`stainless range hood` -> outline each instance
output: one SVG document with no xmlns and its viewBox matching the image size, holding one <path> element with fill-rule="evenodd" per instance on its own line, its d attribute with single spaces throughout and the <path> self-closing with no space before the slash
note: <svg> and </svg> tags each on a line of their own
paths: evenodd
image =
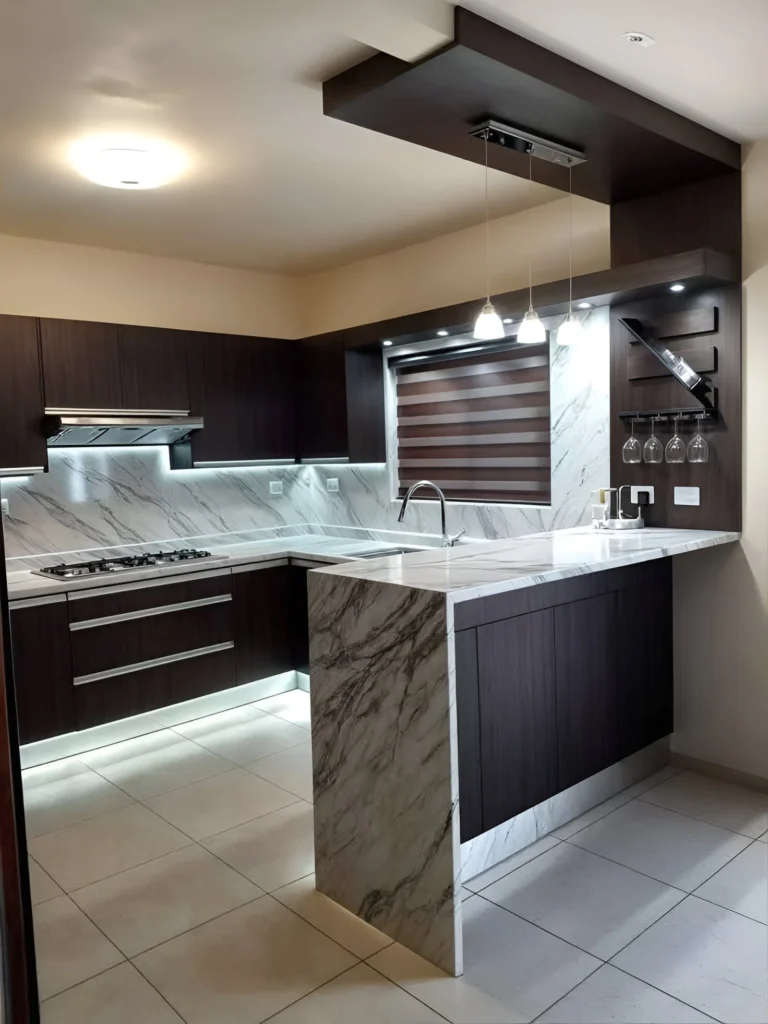
<svg viewBox="0 0 768 1024">
<path fill-rule="evenodd" d="M 44 430 L 48 447 L 96 447 L 134 445 L 172 445 L 186 440 L 195 432 L 203 428 L 203 418 L 189 415 L 188 411 L 168 410 L 105 410 L 45 409 Z"/>
</svg>

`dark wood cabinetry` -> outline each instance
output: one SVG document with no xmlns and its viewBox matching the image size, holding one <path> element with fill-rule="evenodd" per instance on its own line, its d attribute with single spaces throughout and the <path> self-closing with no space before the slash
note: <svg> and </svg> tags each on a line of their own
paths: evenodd
<svg viewBox="0 0 768 1024">
<path fill-rule="evenodd" d="M 16 471 L 42 470 L 47 467 L 47 450 L 42 430 L 42 421 L 44 409 L 40 352 L 37 319 L 3 314 L 0 318 L 0 475 L 9 475 Z"/>
<path fill-rule="evenodd" d="M 119 329 L 119 354 L 122 388 L 123 407 L 127 409 L 167 411 L 189 411 L 190 405 L 187 371 L 186 332 L 175 330 L 121 325 Z"/>
<path fill-rule="evenodd" d="M 295 426 L 293 378 L 295 347 L 291 342 L 270 339 L 196 333 L 189 336 L 188 359 L 191 412 L 204 417 L 205 427 L 192 441 L 192 460 L 194 464 L 217 462 L 277 459 L 293 460 L 295 456 Z"/>
<path fill-rule="evenodd" d="M 292 652 L 293 618 L 290 612 L 292 593 L 292 568 L 286 564 L 267 568 L 251 567 L 233 573 L 232 582 L 234 606 L 234 629 L 236 656 L 236 682 L 242 684 L 292 670 L 294 666 Z"/>
<path fill-rule="evenodd" d="M 76 727 L 74 695 L 73 690 L 67 604 L 65 600 L 44 602 L 33 600 L 17 602 L 11 605 L 11 624 L 12 648 L 20 742 L 28 743 L 73 731 Z"/>
<path fill-rule="evenodd" d="M 297 671 L 309 674 L 309 644 L 307 572 L 312 568 L 308 565 L 290 565 L 291 583 L 290 612 L 293 625 L 292 634 L 292 656 L 293 666 Z M 316 567 L 320 567 L 322 563 L 317 563 Z"/>
<path fill-rule="evenodd" d="M 673 731 L 672 603 L 671 562 L 667 559 L 510 592 L 456 606 L 456 669 L 462 842 L 467 840 L 591 776 Z"/>
<path fill-rule="evenodd" d="M 47 408 L 86 409 L 106 410 L 123 408 L 119 353 L 118 327 L 114 324 L 42 318 L 39 323 L 42 355 L 45 404 Z"/>
</svg>

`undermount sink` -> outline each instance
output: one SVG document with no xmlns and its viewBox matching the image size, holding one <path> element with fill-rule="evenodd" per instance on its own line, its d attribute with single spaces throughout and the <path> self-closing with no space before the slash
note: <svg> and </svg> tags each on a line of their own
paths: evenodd
<svg viewBox="0 0 768 1024">
<path fill-rule="evenodd" d="M 371 550 L 363 553 L 357 554 L 354 557 L 362 559 L 371 559 L 395 555 L 400 555 L 419 551 L 424 549 L 416 547 L 391 547 L 391 548 Z"/>
</svg>

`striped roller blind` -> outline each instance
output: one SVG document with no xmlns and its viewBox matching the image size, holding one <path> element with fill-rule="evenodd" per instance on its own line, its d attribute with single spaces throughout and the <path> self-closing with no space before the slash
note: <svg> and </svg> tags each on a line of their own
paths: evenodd
<svg viewBox="0 0 768 1024">
<path fill-rule="evenodd" d="M 545 344 L 497 348 L 483 354 L 439 355 L 426 361 L 404 362 L 396 367 L 398 457 L 399 492 L 401 496 L 412 483 L 426 478 L 439 485 L 452 500 L 549 504 L 551 494 L 549 346 Z M 418 498 L 430 498 L 426 489 Z"/>
</svg>

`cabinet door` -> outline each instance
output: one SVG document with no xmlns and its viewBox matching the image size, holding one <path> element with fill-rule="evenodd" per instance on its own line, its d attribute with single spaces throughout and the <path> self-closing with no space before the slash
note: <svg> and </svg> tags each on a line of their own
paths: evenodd
<svg viewBox="0 0 768 1024">
<path fill-rule="evenodd" d="M 618 759 L 616 651 L 616 594 L 609 593 L 559 606 L 554 609 L 557 686 L 557 718 L 559 781 L 558 790 L 562 791 L 611 765 Z"/>
<path fill-rule="evenodd" d="M 42 381 L 37 321 L 33 318 L 4 315 L 0 317 L 0 475 L 6 470 L 47 468 L 47 450 L 42 427 L 43 407 Z"/>
<path fill-rule="evenodd" d="M 69 624 L 66 601 L 26 606 L 24 601 L 10 606 L 12 649 L 20 738 L 20 743 L 28 743 L 71 732 L 76 728 L 74 694 L 71 664 Z"/>
<path fill-rule="evenodd" d="M 291 640 L 293 668 L 297 671 L 308 674 L 310 670 L 308 614 L 308 583 L 307 578 L 308 568 L 296 565 L 290 565 L 291 579 L 291 607 L 292 625 Z"/>
<path fill-rule="evenodd" d="M 123 402 L 126 409 L 169 411 L 188 411 L 190 407 L 186 355 L 186 334 L 181 331 L 143 327 L 121 326 L 119 330 L 119 347 Z"/>
<path fill-rule="evenodd" d="M 45 402 L 46 408 L 64 408 L 105 410 L 123 408 L 119 358 L 118 325 L 93 322 L 49 319 L 40 319 L 40 328 Z"/>
<path fill-rule="evenodd" d="M 205 426 L 191 442 L 194 463 L 213 461 L 241 461 L 295 457 L 295 437 L 293 369 L 294 347 L 290 341 L 219 335 L 194 334 L 189 341 L 189 373 L 191 412 L 204 416 Z"/>
<path fill-rule="evenodd" d="M 673 732 L 673 627 L 671 559 L 659 562 L 658 581 L 620 591 L 617 595 L 618 703 L 618 757 L 623 758 Z"/>
<path fill-rule="evenodd" d="M 291 642 L 293 623 L 291 611 L 291 569 L 288 565 L 262 569 L 255 566 L 247 571 L 233 573 L 232 581 L 234 608 L 236 671 L 238 685 L 261 679 L 293 669 Z"/>
<path fill-rule="evenodd" d="M 482 780 L 479 690 L 477 646 L 477 629 L 468 629 L 455 633 L 455 654 L 459 787 L 460 838 L 463 843 L 483 833 Z"/>
<path fill-rule="evenodd" d="M 299 400 L 297 408 L 298 432 L 298 449 L 300 458 L 346 458 L 350 456 L 347 415 L 346 363 L 343 331 L 326 338 L 303 342 L 299 353 Z"/>
<path fill-rule="evenodd" d="M 483 830 L 487 830 L 550 797 L 558 789 L 554 653 L 553 646 L 553 611 L 547 609 L 479 627 L 477 631 L 477 645 L 482 776 Z"/>
</svg>

